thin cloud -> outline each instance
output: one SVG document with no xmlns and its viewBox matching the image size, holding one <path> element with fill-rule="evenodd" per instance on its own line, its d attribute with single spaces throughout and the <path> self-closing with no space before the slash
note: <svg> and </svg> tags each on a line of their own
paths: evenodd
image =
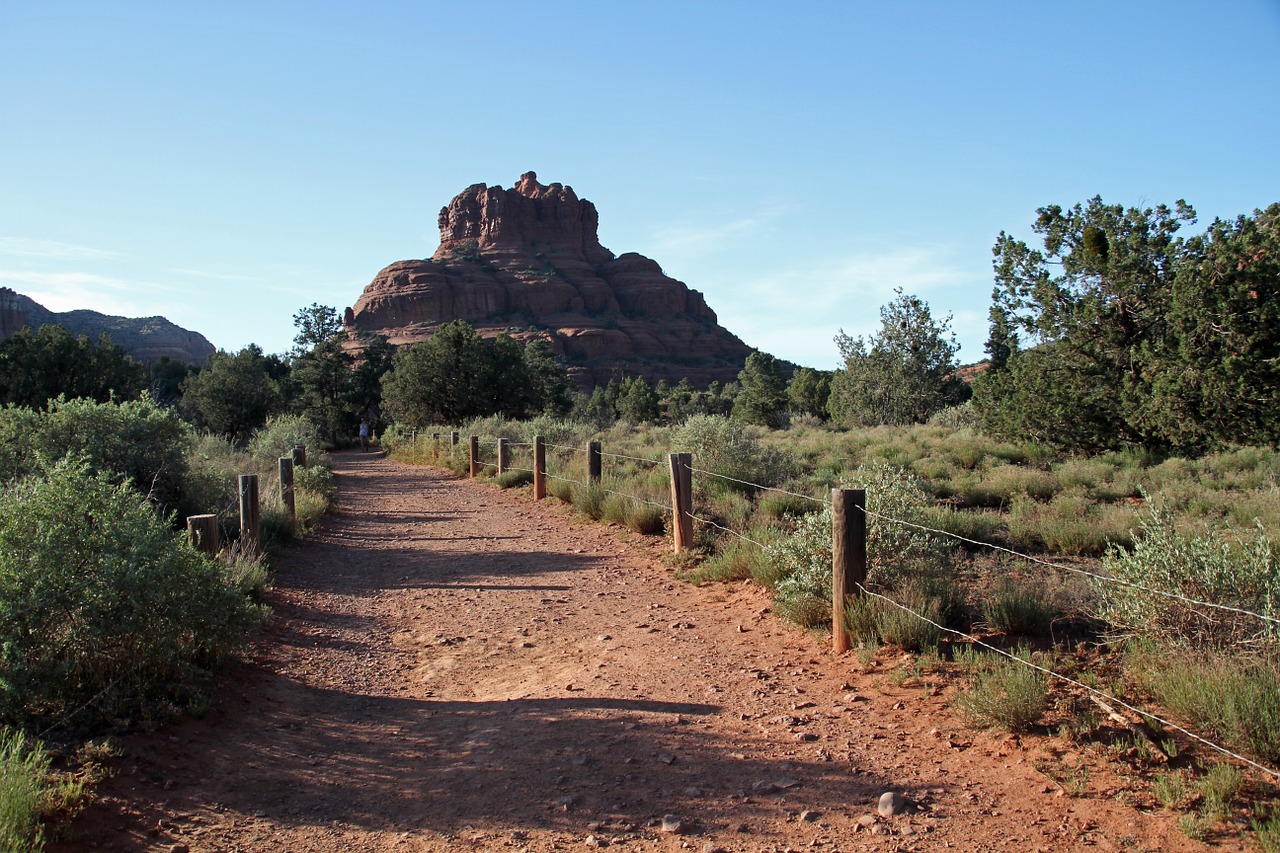
<svg viewBox="0 0 1280 853">
<path fill-rule="evenodd" d="M 93 260 L 110 259 L 122 257 L 121 253 L 52 240 L 10 236 L 0 236 L 0 256 L 4 255 L 31 258 L 73 260 Z"/>
</svg>

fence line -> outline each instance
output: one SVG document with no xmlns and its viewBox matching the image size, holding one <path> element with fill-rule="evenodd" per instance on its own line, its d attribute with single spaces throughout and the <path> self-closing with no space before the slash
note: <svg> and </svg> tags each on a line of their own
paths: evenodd
<svg viewBox="0 0 1280 853">
<path fill-rule="evenodd" d="M 1121 586 L 1194 606 L 1209 608 L 1253 618 L 1261 622 L 1280 626 L 1280 619 L 1240 607 L 1201 600 L 1065 564 L 1058 563 L 995 544 L 969 538 L 947 531 L 881 514 L 862 507 L 861 511 L 868 517 L 890 523 L 900 524 L 981 548 L 1008 554 L 1032 563 L 1091 578 L 1097 581 Z M 763 491 L 782 494 L 826 506 L 826 501 L 807 495 L 757 483 L 708 470 L 690 466 L 692 472 L 743 485 Z M 766 547 L 733 530 L 706 520 L 694 518 L 702 523 L 715 527 L 761 547 Z M 601 451 L 601 455 L 627 459 L 658 465 L 663 464 L 655 460 Z M 546 446 L 573 452 L 583 452 L 586 448 L 547 444 Z M 635 498 L 631 494 L 621 496 Z"/>
<path fill-rule="evenodd" d="M 690 513 L 690 518 L 695 521 L 700 523 L 720 530 L 735 536 L 742 540 L 746 541 L 763 549 L 767 546 L 740 533 L 730 528 L 715 522 Z"/>
<path fill-rule="evenodd" d="M 1100 574 L 1082 568 L 1051 562 L 1001 546 L 970 539 L 956 534 L 912 522 L 886 516 L 864 508 L 862 511 L 869 517 L 914 528 L 1016 556 L 1030 562 L 1089 577 L 1096 580 L 1134 589 L 1196 606 L 1201 606 L 1253 617 L 1259 620 L 1280 625 L 1280 619 L 1251 611 L 1243 608 L 1200 600 L 1136 583 L 1122 579 Z"/>
</svg>

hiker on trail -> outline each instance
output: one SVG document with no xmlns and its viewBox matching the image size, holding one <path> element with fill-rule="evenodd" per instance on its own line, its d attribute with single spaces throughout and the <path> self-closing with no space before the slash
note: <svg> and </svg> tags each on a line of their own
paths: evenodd
<svg viewBox="0 0 1280 853">
<path fill-rule="evenodd" d="M 366 420 L 361 420 L 359 428 L 359 435 L 361 447 L 364 452 L 368 452 L 369 448 L 369 426 Z"/>
</svg>

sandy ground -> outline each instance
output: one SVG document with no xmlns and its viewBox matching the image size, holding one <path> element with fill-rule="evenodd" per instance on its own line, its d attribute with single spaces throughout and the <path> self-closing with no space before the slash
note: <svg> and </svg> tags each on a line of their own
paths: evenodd
<svg viewBox="0 0 1280 853">
<path fill-rule="evenodd" d="M 662 564 L 667 541 L 578 520 L 562 505 L 357 452 L 335 455 L 341 505 L 320 531 L 276 560 L 275 616 L 253 649 L 252 661 L 224 673 L 210 714 L 155 733 L 129 736 L 114 776 L 53 851 L 301 851 L 570 850 L 603 846 L 636 851 L 933 850 L 1206 850 L 1180 833 L 1175 816 L 1145 804 L 1104 768 L 1091 770 L 1082 796 L 1034 769 L 1047 760 L 1068 769 L 1084 759 L 1058 739 L 1014 737 L 968 729 L 947 706 L 951 686 L 891 676 L 902 660 L 887 651 L 867 672 L 856 654 L 834 657 L 822 639 L 780 621 L 769 612 L 767 595 L 749 584 L 689 586 Z M 905 812 L 880 817 L 876 801 L 890 790 L 905 795 Z"/>
</svg>

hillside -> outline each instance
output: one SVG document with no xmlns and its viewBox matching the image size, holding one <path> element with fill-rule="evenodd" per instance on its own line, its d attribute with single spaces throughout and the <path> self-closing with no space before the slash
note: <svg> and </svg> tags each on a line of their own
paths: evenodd
<svg viewBox="0 0 1280 853">
<path fill-rule="evenodd" d="M 199 365 L 203 365 L 216 349 L 202 334 L 181 328 L 163 317 L 129 318 L 102 314 L 92 310 L 75 310 L 67 312 L 53 312 L 26 296 L 7 288 L 0 288 L 0 341 L 6 340 L 20 329 L 26 327 L 36 328 L 48 324 L 60 325 L 77 335 L 84 335 L 95 341 L 104 333 L 136 360 L 149 365 L 163 357 Z"/>
</svg>

